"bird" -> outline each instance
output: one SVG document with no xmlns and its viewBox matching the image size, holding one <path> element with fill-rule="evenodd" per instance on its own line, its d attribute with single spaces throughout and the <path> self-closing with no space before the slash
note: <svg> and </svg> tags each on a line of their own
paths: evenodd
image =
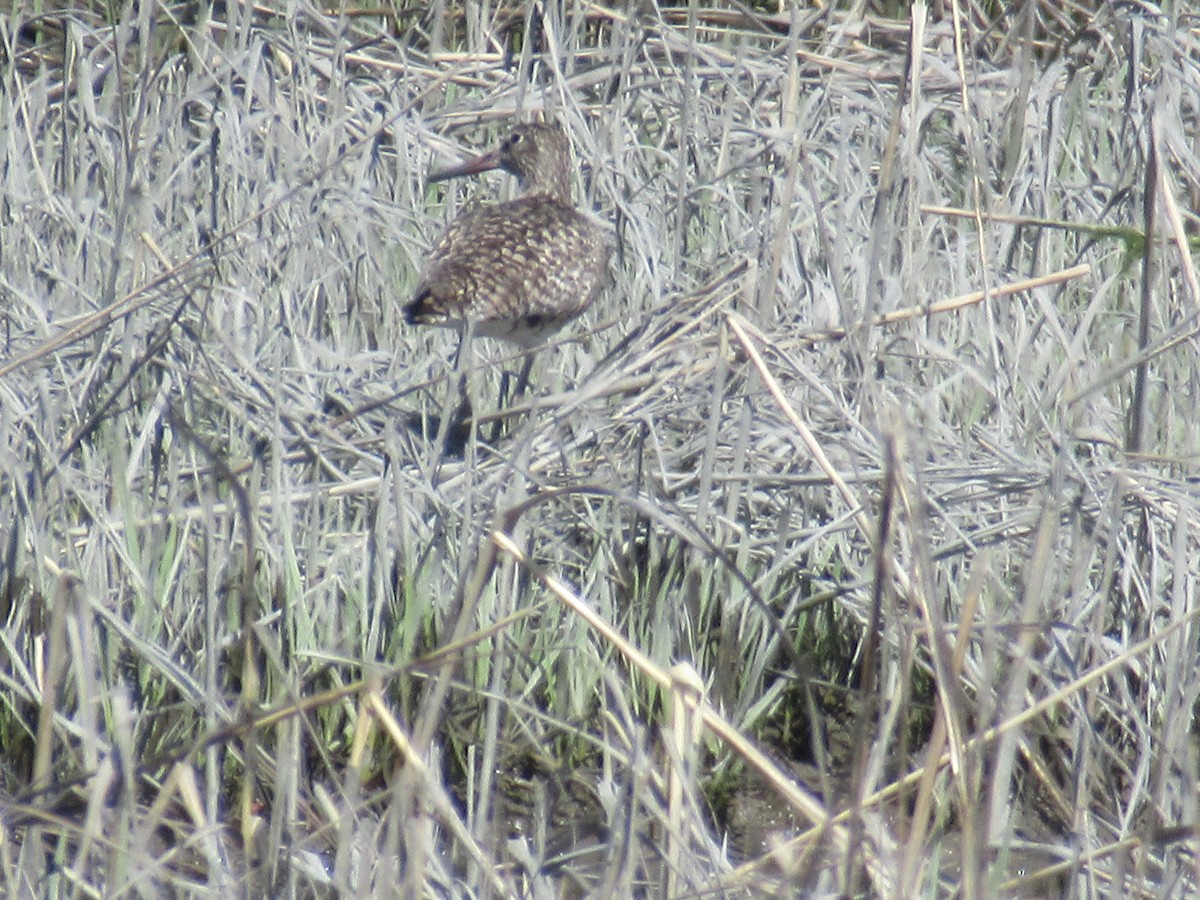
<svg viewBox="0 0 1200 900">
<path fill-rule="evenodd" d="M 556 122 L 515 124 L 495 149 L 429 176 L 429 183 L 501 168 L 517 178 L 519 193 L 514 200 L 467 209 L 455 218 L 432 247 L 411 300 L 404 308 L 405 320 L 412 325 L 432 325 L 455 328 L 464 336 L 470 334 L 508 340 L 527 350 L 537 346 L 592 305 L 604 282 L 611 246 L 600 223 L 573 206 L 570 190 L 570 146 L 565 130 Z"/>
</svg>

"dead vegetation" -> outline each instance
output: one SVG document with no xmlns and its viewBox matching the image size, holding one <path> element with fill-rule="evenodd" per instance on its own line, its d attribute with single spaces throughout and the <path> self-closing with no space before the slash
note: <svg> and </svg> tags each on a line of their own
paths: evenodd
<svg viewBox="0 0 1200 900">
<path fill-rule="evenodd" d="M 1 881 L 8 896 L 1104 896 L 1175 897 L 1195 892 L 1200 422 L 1197 418 L 1198 22 L 1145 5 L 1058 6 L 1026 2 L 997 18 L 986 5 L 905 10 L 904 18 L 791 8 L 475 4 L 334 12 L 140 3 L 0 18 L 3 190 L 0 194 L 0 486 L 9 515 L 0 518 Z M 424 175 L 534 114 L 554 115 L 569 131 L 579 165 L 576 198 L 614 228 L 612 284 L 590 315 L 538 358 L 532 399 L 497 410 L 499 374 L 520 361 L 481 341 L 471 384 L 478 424 L 448 457 L 435 437 L 447 403 L 452 336 L 409 329 L 400 316 L 429 244 L 459 207 L 507 190 L 500 179 L 429 189 Z"/>
</svg>

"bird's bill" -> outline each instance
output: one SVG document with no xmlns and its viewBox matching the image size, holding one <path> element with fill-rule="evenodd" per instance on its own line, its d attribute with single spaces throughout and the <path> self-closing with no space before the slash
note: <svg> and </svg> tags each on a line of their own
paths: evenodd
<svg viewBox="0 0 1200 900">
<path fill-rule="evenodd" d="M 428 182 L 432 183 L 462 176 L 476 174 L 482 172 L 496 169 L 500 167 L 500 155 L 498 151 L 492 151 L 473 158 L 458 166 L 434 172 L 429 175 Z"/>
</svg>

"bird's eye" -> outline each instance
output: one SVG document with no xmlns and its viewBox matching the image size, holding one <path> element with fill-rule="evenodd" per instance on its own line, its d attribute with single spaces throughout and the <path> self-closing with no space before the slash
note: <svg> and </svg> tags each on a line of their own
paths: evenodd
<svg viewBox="0 0 1200 900">
<path fill-rule="evenodd" d="M 510 146 L 520 143 L 523 138 L 522 133 L 518 132 L 510 135 L 509 142 Z"/>
</svg>

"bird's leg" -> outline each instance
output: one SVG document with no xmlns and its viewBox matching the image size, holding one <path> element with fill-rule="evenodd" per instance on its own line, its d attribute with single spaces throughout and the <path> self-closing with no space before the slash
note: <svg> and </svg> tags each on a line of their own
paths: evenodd
<svg viewBox="0 0 1200 900">
<path fill-rule="evenodd" d="M 512 391 L 508 392 L 510 374 L 507 370 L 502 373 L 501 378 L 498 402 L 498 410 L 502 410 L 516 402 L 523 396 L 529 385 L 529 381 L 535 358 L 535 351 L 531 350 L 525 354 L 525 359 Z M 491 444 L 497 443 L 502 433 L 504 420 L 509 416 L 505 415 L 497 419 L 493 426 L 491 437 Z"/>
<path fill-rule="evenodd" d="M 535 351 L 529 350 L 527 354 L 509 402 L 514 402 L 521 398 L 529 385 L 529 381 L 535 359 Z"/>
<path fill-rule="evenodd" d="M 470 347 L 474 328 L 468 321 L 460 332 L 460 340 L 454 357 L 452 371 L 439 422 L 435 445 L 437 449 L 437 470 L 447 457 L 460 455 L 469 438 L 474 416 L 468 388 L 470 361 Z"/>
</svg>

